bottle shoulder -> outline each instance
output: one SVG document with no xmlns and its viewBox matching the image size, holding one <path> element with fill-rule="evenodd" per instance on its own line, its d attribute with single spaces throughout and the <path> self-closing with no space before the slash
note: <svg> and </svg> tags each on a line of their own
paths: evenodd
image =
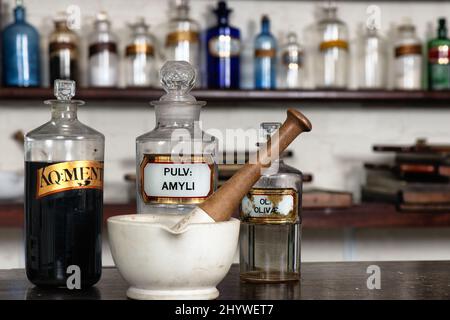
<svg viewBox="0 0 450 320">
<path fill-rule="evenodd" d="M 230 26 L 219 25 L 212 27 L 207 30 L 207 36 L 210 37 L 220 35 L 229 35 L 238 38 L 240 38 L 240 30 L 237 28 Z"/>
<path fill-rule="evenodd" d="M 436 46 L 445 45 L 450 45 L 450 39 L 448 38 L 433 38 L 435 39 L 431 39 L 428 43 L 428 46 L 431 48 Z"/>
<path fill-rule="evenodd" d="M 3 32 L 3 36 L 18 35 L 18 34 L 23 35 L 25 34 L 31 36 L 39 38 L 39 34 L 36 28 L 35 28 L 31 25 L 25 22 L 13 22 L 4 28 Z"/>
<path fill-rule="evenodd" d="M 143 143 L 147 141 L 172 141 L 175 134 L 183 135 L 187 133 L 190 135 L 188 140 L 197 141 L 201 141 L 209 143 L 218 141 L 216 137 L 205 132 L 199 129 L 196 129 L 191 127 L 187 128 L 173 127 L 157 127 L 152 130 L 141 135 L 136 138 L 136 143 Z M 177 139 L 174 143 L 178 142 Z"/>
<path fill-rule="evenodd" d="M 54 121 L 52 120 L 29 132 L 25 135 L 25 139 L 30 140 L 104 140 L 105 138 L 103 134 L 96 130 L 84 124 L 77 120 L 69 121 Z"/>
</svg>

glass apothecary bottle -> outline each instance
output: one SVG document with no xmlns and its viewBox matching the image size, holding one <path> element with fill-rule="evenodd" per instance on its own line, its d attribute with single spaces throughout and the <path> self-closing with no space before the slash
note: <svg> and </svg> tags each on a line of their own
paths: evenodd
<svg viewBox="0 0 450 320">
<path fill-rule="evenodd" d="M 257 35 L 255 40 L 254 67 L 254 73 L 255 89 L 275 89 L 276 85 L 276 69 L 277 43 L 275 38 L 270 31 L 270 20 L 267 16 L 263 16 L 261 20 L 261 33 Z"/>
<path fill-rule="evenodd" d="M 189 92 L 195 84 L 195 70 L 187 61 L 167 61 L 160 71 L 160 79 L 166 94 L 157 101 L 150 103 L 155 107 L 156 119 L 157 123 L 155 129 L 137 138 L 136 142 L 137 162 L 137 213 L 160 213 L 167 214 L 188 213 L 196 205 L 202 202 L 215 191 L 217 184 L 217 166 L 216 162 L 218 142 L 216 138 L 207 134 L 201 130 L 199 119 L 201 107 L 205 105 L 205 102 L 197 101 Z"/>
<path fill-rule="evenodd" d="M 420 90 L 422 87 L 422 44 L 419 38 L 417 37 L 415 27 L 409 18 L 404 18 L 401 25 L 398 26 L 396 40 L 394 45 L 395 49 L 394 52 L 395 56 L 394 65 L 394 85 L 396 89 L 407 90 Z"/>
<path fill-rule="evenodd" d="M 296 169 L 286 165 L 282 160 L 275 160 L 263 173 L 259 180 L 242 200 L 240 211 L 241 221 L 240 244 L 240 277 L 242 281 L 251 282 L 275 282 L 296 281 L 300 279 L 301 219 L 302 179 L 302 173 Z M 263 123 L 261 126 L 265 136 L 269 137 L 280 127 L 281 123 Z"/>
<path fill-rule="evenodd" d="M 291 31 L 287 36 L 287 43 L 281 48 L 280 53 L 280 85 L 282 88 L 293 89 L 301 88 L 303 85 L 304 74 L 303 65 L 303 60 L 304 52 L 297 39 L 297 35 Z"/>
<path fill-rule="evenodd" d="M 78 79 L 79 40 L 77 34 L 67 26 L 67 15 L 64 13 L 60 13 L 54 20 L 54 29 L 49 38 L 49 57 L 50 79 L 50 83 L 54 83 L 55 80 L 60 79 L 77 81 Z"/>
<path fill-rule="evenodd" d="M 149 32 L 149 27 L 145 22 L 145 18 L 139 18 L 137 22 L 128 26 L 131 28 L 132 34 L 131 43 L 126 46 L 125 58 L 126 70 L 126 83 L 128 87 L 145 86 L 149 86 L 154 84 L 156 76 L 155 59 L 155 39 Z"/>
<path fill-rule="evenodd" d="M 177 0 L 175 3 L 174 17 L 169 21 L 167 34 L 165 44 L 165 50 L 167 61 L 188 61 L 197 71 L 198 76 L 200 69 L 200 25 L 189 17 L 189 0 Z M 197 77 L 197 83 L 201 82 Z"/>
<path fill-rule="evenodd" d="M 56 99 L 44 102 L 51 106 L 51 120 L 25 135 L 25 176 L 26 190 L 25 197 L 26 271 L 28 279 L 34 284 L 40 286 L 66 287 L 80 289 L 94 285 L 100 279 L 102 266 L 101 253 L 101 238 L 103 203 L 103 183 L 104 135 L 88 127 L 80 122 L 77 117 L 77 108 L 84 102 L 70 99 L 75 95 L 75 82 L 68 80 L 56 80 L 54 88 Z"/>
<path fill-rule="evenodd" d="M 441 18 L 438 20 L 437 37 L 428 42 L 428 88 L 431 90 L 450 90 L 450 40 L 447 34 L 446 18 Z"/>
<path fill-rule="evenodd" d="M 16 6 L 14 9 L 14 22 L 5 27 L 2 34 L 2 54 L 3 66 L 2 70 L 3 76 L 3 86 L 28 87 L 35 87 L 40 85 L 40 40 L 38 30 L 25 21 L 26 15 L 26 11 L 22 0 L 16 0 Z"/>
<path fill-rule="evenodd" d="M 94 25 L 94 31 L 89 36 L 89 59 L 88 63 L 89 81 L 89 85 L 93 87 L 114 87 L 118 85 L 119 71 L 119 62 L 116 37 L 111 30 L 111 24 L 106 13 L 101 11 L 97 16 Z"/>
<path fill-rule="evenodd" d="M 371 25 L 366 27 L 365 33 L 361 40 L 360 46 L 359 69 L 359 87 L 365 89 L 382 89 L 387 87 L 387 50 L 385 40 L 383 39 L 374 25 Z"/>
<path fill-rule="evenodd" d="M 229 9 L 225 1 L 219 1 L 218 6 L 214 11 L 217 17 L 217 25 L 207 30 L 206 36 L 207 56 L 207 80 L 208 88 L 233 89 L 239 89 L 240 83 L 240 55 L 241 49 L 240 30 L 229 25 L 229 16 L 232 10 Z"/>
<path fill-rule="evenodd" d="M 337 8 L 334 6 L 327 6 L 323 8 L 323 14 L 324 18 L 318 24 L 319 43 L 317 60 L 316 86 L 320 88 L 347 88 L 348 84 L 349 70 L 349 61 L 348 29 L 346 24 L 337 18 Z"/>
</svg>

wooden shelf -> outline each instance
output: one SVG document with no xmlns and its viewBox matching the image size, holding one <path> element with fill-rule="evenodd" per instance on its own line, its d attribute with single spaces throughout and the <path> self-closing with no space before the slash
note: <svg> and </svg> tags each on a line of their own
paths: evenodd
<svg viewBox="0 0 450 320">
<path fill-rule="evenodd" d="M 396 211 L 395 206 L 388 204 L 367 204 L 356 205 L 349 209 L 331 210 L 304 210 L 302 215 L 303 219 L 303 227 L 311 229 L 354 228 L 389 228 L 412 227 L 450 227 L 450 212 L 446 213 L 405 213 Z M 0 206 L 0 227 L 17 228 L 22 228 L 24 219 L 23 206 L 19 204 L 5 204 Z M 112 216 L 126 214 L 131 214 L 136 212 L 134 205 L 128 204 L 120 204 L 118 205 L 105 205 L 104 220 Z"/>
<path fill-rule="evenodd" d="M 193 93 L 198 100 L 204 100 L 211 103 L 218 102 L 320 102 L 340 103 L 344 102 L 367 103 L 375 103 L 378 105 L 387 106 L 391 104 L 407 104 L 408 106 L 415 105 L 432 104 L 450 106 L 450 91 L 404 91 L 382 90 L 260 90 L 222 90 L 196 89 Z M 157 100 L 163 93 L 162 89 L 152 88 L 80 88 L 77 92 L 77 98 L 88 101 L 96 101 L 100 100 L 111 101 L 147 101 Z M 0 88 L 0 100 L 44 100 L 53 98 L 53 91 L 49 88 Z"/>
</svg>

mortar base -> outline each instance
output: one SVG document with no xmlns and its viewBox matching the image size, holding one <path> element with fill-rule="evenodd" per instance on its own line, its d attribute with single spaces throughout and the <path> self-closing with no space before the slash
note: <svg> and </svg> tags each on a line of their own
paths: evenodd
<svg viewBox="0 0 450 320">
<path fill-rule="evenodd" d="M 184 290 L 149 290 L 131 287 L 127 291 L 127 297 L 131 299 L 138 300 L 211 300 L 216 299 L 219 295 L 219 291 L 214 287 L 202 289 Z"/>
</svg>

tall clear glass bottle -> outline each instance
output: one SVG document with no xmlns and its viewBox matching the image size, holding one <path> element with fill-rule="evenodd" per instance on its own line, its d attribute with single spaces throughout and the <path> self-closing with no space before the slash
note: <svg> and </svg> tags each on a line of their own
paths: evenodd
<svg viewBox="0 0 450 320">
<path fill-rule="evenodd" d="M 319 22 L 318 27 L 319 37 L 320 41 L 318 51 L 317 63 L 316 86 L 320 88 L 347 88 L 348 84 L 349 70 L 348 60 L 349 58 L 348 29 L 346 24 L 337 18 L 337 8 L 334 6 L 327 6 L 323 8 L 323 14 L 324 18 Z"/>
<path fill-rule="evenodd" d="M 67 22 L 67 16 L 65 13 L 61 13 L 55 18 L 54 22 L 55 30 L 50 34 L 49 43 L 49 57 L 50 79 L 50 83 L 53 84 L 55 80 L 60 79 L 77 81 L 78 77 L 79 41 L 77 34 L 73 30 L 69 29 Z"/>
<path fill-rule="evenodd" d="M 296 281 L 300 279 L 301 219 L 302 179 L 302 173 L 296 169 L 286 165 L 281 159 L 272 162 L 271 166 L 265 170 L 259 180 L 242 200 L 240 212 L 241 218 L 240 247 L 240 277 L 242 281 L 251 282 L 275 282 Z M 263 123 L 261 126 L 265 136 L 269 137 L 280 127 L 281 123 Z"/>
<path fill-rule="evenodd" d="M 135 86 L 149 86 L 154 84 L 156 76 L 155 59 L 155 47 L 154 49 L 155 39 L 149 32 L 149 27 L 145 22 L 145 18 L 139 18 L 136 23 L 129 25 L 131 29 L 132 33 L 131 43 L 126 46 L 125 58 L 126 68 L 126 85 L 131 87 Z"/>
<path fill-rule="evenodd" d="M 199 74 L 200 68 L 200 25 L 189 17 L 189 0 L 177 0 L 175 4 L 174 16 L 169 22 L 165 45 L 165 51 L 167 60 L 172 61 L 187 61 L 197 70 L 197 74 Z M 196 80 L 199 84 L 199 79 Z"/>
<path fill-rule="evenodd" d="M 217 184 L 217 139 L 202 131 L 199 123 L 200 109 L 206 102 L 197 101 L 189 92 L 195 84 L 195 70 L 187 61 L 170 61 L 165 63 L 160 72 L 160 79 L 166 94 L 158 100 L 151 103 L 155 108 L 157 125 L 155 129 L 137 138 L 136 142 L 137 162 L 137 213 L 162 213 L 166 214 L 187 213 L 196 205 L 202 202 L 215 191 Z"/>
<path fill-rule="evenodd" d="M 287 43 L 281 48 L 280 61 L 280 86 L 283 88 L 294 89 L 301 88 L 303 85 L 304 74 L 303 65 L 303 49 L 298 42 L 296 33 L 290 32 L 287 36 Z"/>
<path fill-rule="evenodd" d="M 365 34 L 361 40 L 359 64 L 360 62 L 359 71 L 359 87 L 366 89 L 379 89 L 386 88 L 387 84 L 387 57 L 386 44 L 384 40 L 378 32 L 377 28 L 374 26 L 367 26 Z"/>
<path fill-rule="evenodd" d="M 75 95 L 75 81 L 57 80 L 54 88 L 56 99 L 44 102 L 51 105 L 51 120 L 25 135 L 25 174 L 26 190 L 25 199 L 26 271 L 28 279 L 37 286 L 67 287 L 81 289 L 94 285 L 100 279 L 102 266 L 101 257 L 101 240 L 103 201 L 103 182 L 104 136 L 95 130 L 88 127 L 80 122 L 77 117 L 77 108 L 84 102 L 70 99 Z M 79 281 L 67 281 L 74 273 Z"/>
<path fill-rule="evenodd" d="M 106 13 L 101 11 L 97 16 L 94 25 L 94 31 L 89 36 L 89 60 L 88 64 L 89 80 L 89 85 L 93 87 L 114 87 L 118 85 L 119 73 L 119 61 L 117 47 L 117 38 L 111 31 L 111 24 Z"/>
<path fill-rule="evenodd" d="M 3 66 L 2 70 L 3 76 L 3 86 L 29 87 L 35 87 L 40 85 L 40 43 L 38 31 L 26 21 L 26 11 L 22 0 L 16 0 L 16 6 L 14 9 L 14 22 L 5 27 L 2 34 L 2 54 Z"/>
<path fill-rule="evenodd" d="M 415 27 L 409 18 L 403 18 L 402 22 L 397 29 L 397 37 L 394 46 L 395 46 L 394 77 L 394 84 L 396 89 L 407 90 L 420 90 L 422 87 L 422 62 L 423 64 L 422 55 L 422 45 L 421 40 L 417 37 Z"/>
<path fill-rule="evenodd" d="M 264 15 L 261 20 L 261 33 L 256 36 L 255 43 L 254 78 L 256 89 L 275 89 L 276 85 L 276 67 L 277 45 L 276 38 L 270 33 L 270 21 L 268 16 Z"/>
</svg>

